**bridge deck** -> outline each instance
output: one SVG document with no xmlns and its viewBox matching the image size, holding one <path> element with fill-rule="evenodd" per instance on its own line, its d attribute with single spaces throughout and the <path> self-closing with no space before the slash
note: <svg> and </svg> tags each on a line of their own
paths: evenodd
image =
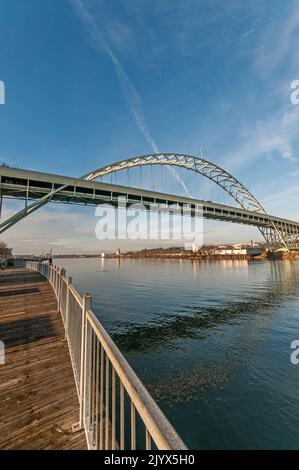
<svg viewBox="0 0 299 470">
<path fill-rule="evenodd" d="M 0 449 L 86 449 L 85 432 L 72 433 L 70 426 L 78 420 L 79 404 L 67 345 L 64 339 L 64 329 L 60 315 L 57 311 L 57 304 L 55 296 L 49 283 L 39 273 L 25 269 L 12 268 L 0 273 L 0 338 L 5 344 L 5 364 L 0 366 L 0 394 L 1 398 L 0 417 Z"/>
<path fill-rule="evenodd" d="M 288 229 L 288 232 L 299 236 L 299 222 L 285 219 L 266 214 L 237 207 L 165 193 L 100 182 L 88 181 L 84 179 L 56 175 L 8 167 L 0 167 L 0 194 L 5 198 L 27 199 L 36 201 L 60 187 L 60 190 L 52 195 L 51 202 L 73 204 L 91 205 L 96 206 L 103 204 L 117 205 L 119 197 L 126 197 L 127 205 L 139 203 L 148 208 L 153 204 L 158 204 L 165 208 L 174 205 L 182 208 L 184 204 L 192 205 L 191 216 L 195 214 L 194 208 L 196 204 L 202 207 L 203 217 L 212 220 L 216 220 L 267 228 L 273 228 L 273 221 L 281 231 Z M 0 229 L 0 233 L 8 228 L 5 224 Z"/>
</svg>

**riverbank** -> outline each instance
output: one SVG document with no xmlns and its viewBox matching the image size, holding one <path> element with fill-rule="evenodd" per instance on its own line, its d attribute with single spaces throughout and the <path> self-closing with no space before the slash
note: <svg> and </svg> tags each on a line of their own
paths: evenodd
<svg viewBox="0 0 299 470">
<path fill-rule="evenodd" d="M 288 259 L 290 260 L 295 259 L 299 259 L 299 251 L 293 251 L 289 252 L 282 252 L 272 253 L 268 253 L 268 259 Z"/>
<path fill-rule="evenodd" d="M 107 256 L 107 258 L 126 259 L 145 259 L 176 260 L 190 260 L 194 261 L 195 260 L 199 261 L 204 260 L 220 260 L 224 259 L 235 260 L 233 259 L 240 260 L 245 260 L 260 259 L 262 260 L 267 259 L 267 255 L 260 255 L 256 256 L 248 255 L 213 255 L 191 254 L 158 254 L 146 256 L 136 253 L 137 254 L 123 255 L 117 257 L 115 256 L 111 257 Z"/>
</svg>

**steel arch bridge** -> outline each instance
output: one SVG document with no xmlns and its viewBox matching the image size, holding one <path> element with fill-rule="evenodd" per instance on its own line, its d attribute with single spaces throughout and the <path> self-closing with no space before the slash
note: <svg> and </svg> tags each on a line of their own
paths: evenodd
<svg viewBox="0 0 299 470">
<path fill-rule="evenodd" d="M 232 197 L 243 209 L 266 214 L 265 209 L 245 186 L 238 180 L 229 173 L 220 167 L 202 158 L 185 154 L 167 153 L 161 154 L 149 154 L 135 157 L 120 161 L 97 169 L 84 176 L 84 178 L 90 181 L 106 175 L 135 167 L 141 167 L 147 165 L 163 165 L 171 167 L 177 167 L 192 171 L 206 177 L 218 185 Z M 294 240 L 294 235 L 277 227 L 273 221 L 272 227 L 258 227 L 267 243 L 276 248 L 283 247 L 288 250 L 291 246 Z"/>
<path fill-rule="evenodd" d="M 281 248 L 288 250 L 299 244 L 299 223 L 289 221 L 268 215 L 264 208 L 248 189 L 236 178 L 220 167 L 200 157 L 175 153 L 160 153 L 158 154 L 150 154 L 129 158 L 97 169 L 83 176 L 79 181 L 91 182 L 101 177 L 127 169 L 149 165 L 156 165 L 183 168 L 205 177 L 212 181 L 229 194 L 236 202 L 239 207 L 254 214 L 254 218 L 260 218 L 264 214 L 267 220 L 266 224 L 256 224 L 266 241 L 273 250 Z M 5 168 L 0 169 L 0 197 L 13 197 L 26 199 L 25 207 L 19 212 L 0 224 L 0 234 L 22 219 L 50 201 L 70 202 L 70 198 L 64 200 L 62 196 L 70 186 L 70 182 L 63 184 L 67 180 L 73 180 L 68 177 L 59 177 L 62 184 L 54 183 L 50 174 L 48 180 L 52 183 L 44 181 L 48 189 L 43 192 L 30 189 L 30 180 L 35 178 L 28 175 L 24 180 L 27 187 L 26 192 L 16 188 L 12 190 L 3 185 L 2 174 L 5 179 Z M 33 203 L 28 204 L 28 199 L 35 199 Z M 17 174 L 18 169 L 11 169 Z M 75 202 L 75 196 L 71 202 Z M 7 168 L 6 174 L 10 172 Z M 22 172 L 27 170 L 18 170 Z"/>
</svg>

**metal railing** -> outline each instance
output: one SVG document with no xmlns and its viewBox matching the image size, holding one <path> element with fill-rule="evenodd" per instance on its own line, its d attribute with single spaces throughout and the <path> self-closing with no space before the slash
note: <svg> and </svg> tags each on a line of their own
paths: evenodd
<svg viewBox="0 0 299 470">
<path fill-rule="evenodd" d="M 65 329 L 65 338 L 68 344 L 75 380 L 80 406 L 79 419 L 76 427 L 80 429 L 84 428 L 89 449 L 109 450 L 140 449 L 183 450 L 187 448 L 126 360 L 91 309 L 92 305 L 92 299 L 90 294 L 85 294 L 82 298 L 73 287 L 71 277 L 67 277 L 64 269 L 33 261 L 16 260 L 15 264 L 20 267 L 25 267 L 39 272 L 48 279 L 55 293 Z"/>
</svg>

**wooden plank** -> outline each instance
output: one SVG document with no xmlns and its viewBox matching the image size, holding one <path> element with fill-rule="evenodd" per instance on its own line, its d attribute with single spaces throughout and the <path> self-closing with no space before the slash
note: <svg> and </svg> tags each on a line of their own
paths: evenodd
<svg viewBox="0 0 299 470">
<path fill-rule="evenodd" d="M 10 268 L 0 273 L 0 339 L 5 343 L 5 364 L 0 366 L 0 449 L 87 449 L 84 431 L 72 433 L 72 424 L 78 421 L 79 405 L 67 344 L 64 340 L 64 330 L 61 317 L 57 310 L 57 302 L 51 286 L 43 276 L 35 271 L 19 268 Z"/>
</svg>

